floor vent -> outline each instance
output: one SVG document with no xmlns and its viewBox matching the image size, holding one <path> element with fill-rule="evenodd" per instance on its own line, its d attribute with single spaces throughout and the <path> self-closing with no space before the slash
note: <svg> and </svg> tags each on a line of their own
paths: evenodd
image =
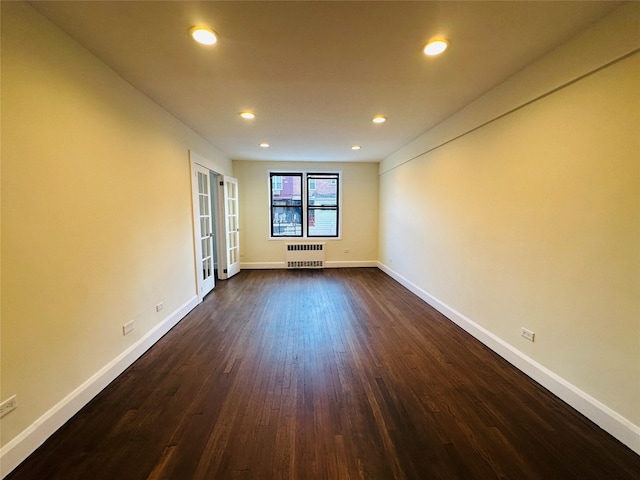
<svg viewBox="0 0 640 480">
<path fill-rule="evenodd" d="M 291 269 L 304 268 L 324 268 L 325 248 L 325 243 L 294 243 L 296 244 L 287 243 L 285 246 L 285 261 L 287 268 Z"/>
</svg>

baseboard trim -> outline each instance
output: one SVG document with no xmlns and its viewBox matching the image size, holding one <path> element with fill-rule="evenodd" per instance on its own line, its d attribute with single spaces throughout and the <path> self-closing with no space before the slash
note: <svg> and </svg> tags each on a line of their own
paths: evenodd
<svg viewBox="0 0 640 480">
<path fill-rule="evenodd" d="M 325 268 L 360 268 L 377 267 L 378 263 L 377 261 L 325 261 Z"/>
<path fill-rule="evenodd" d="M 282 269 L 286 268 L 285 262 L 241 262 L 240 266 L 241 270 L 244 269 L 250 270 L 251 269 Z"/>
<path fill-rule="evenodd" d="M 0 449 L 0 477 L 4 478 L 50 437 L 57 430 L 94 398 L 99 393 L 131 365 L 193 309 L 198 305 L 198 297 L 194 296 L 136 342 L 93 375 L 17 436 Z"/>
<path fill-rule="evenodd" d="M 640 428 L 624 417 L 555 373 L 524 354 L 506 342 L 416 285 L 401 275 L 379 261 L 378 268 L 397 281 L 496 353 L 596 424 L 635 452 L 640 454 Z"/>
</svg>

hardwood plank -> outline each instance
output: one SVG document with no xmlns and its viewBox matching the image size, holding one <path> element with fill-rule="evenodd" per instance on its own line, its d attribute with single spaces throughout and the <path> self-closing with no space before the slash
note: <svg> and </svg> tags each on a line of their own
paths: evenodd
<svg viewBox="0 0 640 480">
<path fill-rule="evenodd" d="M 11 480 L 38 479 L 258 479 L 486 479 L 640 479 L 640 457 L 545 390 L 377 269 L 329 269 L 303 271 L 245 271 L 217 286 L 207 299 L 7 477 Z"/>
</svg>

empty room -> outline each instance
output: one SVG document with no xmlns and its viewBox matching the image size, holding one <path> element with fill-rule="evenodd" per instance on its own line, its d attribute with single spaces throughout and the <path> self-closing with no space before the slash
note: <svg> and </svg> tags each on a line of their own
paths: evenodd
<svg viewBox="0 0 640 480">
<path fill-rule="evenodd" d="M 0 478 L 9 480 L 60 479 L 640 479 L 640 3 L 622 1 L 520 2 L 383 1 L 1 1 Z"/>
</svg>

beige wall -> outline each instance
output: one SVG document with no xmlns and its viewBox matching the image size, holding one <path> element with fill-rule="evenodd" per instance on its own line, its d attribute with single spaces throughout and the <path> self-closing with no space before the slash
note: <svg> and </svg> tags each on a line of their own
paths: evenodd
<svg viewBox="0 0 640 480">
<path fill-rule="evenodd" d="M 208 158 L 217 172 L 231 174 L 231 162 L 40 16 L 25 3 L 2 3 L 2 328 L 2 400 L 16 394 L 19 408 L 2 419 L 2 445 L 7 443 L 168 316 L 196 295 L 192 229 L 189 148 Z M 122 324 L 134 320 L 136 330 L 123 337 Z M 156 313 L 155 305 L 164 301 L 164 310 Z"/>
<path fill-rule="evenodd" d="M 234 175 L 238 178 L 239 186 L 241 241 L 241 263 L 243 268 L 282 268 L 284 264 L 284 239 L 270 240 L 269 213 L 269 187 L 268 174 L 269 170 L 292 171 L 342 171 L 342 234 L 340 240 L 326 240 L 327 245 L 326 260 L 328 266 L 374 266 L 377 259 L 377 248 L 378 170 L 378 163 L 317 163 L 233 161 L 233 165 Z"/>
<path fill-rule="evenodd" d="M 521 94 L 521 107 L 491 122 L 499 113 L 491 109 L 515 90 L 509 88 L 524 77 L 513 78 L 510 84 L 489 94 L 495 101 L 489 104 L 482 99 L 445 123 L 451 138 L 434 131 L 380 164 L 380 262 L 392 272 L 481 327 L 515 351 L 520 352 L 637 426 L 640 420 L 640 54 L 634 54 L 607 66 L 615 57 L 604 55 L 585 37 L 564 51 L 587 50 L 580 55 L 600 54 L 601 65 L 585 65 L 574 84 L 577 57 L 554 52 L 553 71 L 543 59 L 528 77 L 534 101 Z M 640 47 L 637 36 L 622 46 L 614 41 L 638 19 L 637 5 L 592 30 L 593 36 L 619 55 Z M 522 325 L 536 333 L 534 344 L 520 337 Z M 546 93 L 538 90 L 552 72 L 554 79 Z M 572 70 L 564 87 L 554 91 L 563 74 Z"/>
</svg>

